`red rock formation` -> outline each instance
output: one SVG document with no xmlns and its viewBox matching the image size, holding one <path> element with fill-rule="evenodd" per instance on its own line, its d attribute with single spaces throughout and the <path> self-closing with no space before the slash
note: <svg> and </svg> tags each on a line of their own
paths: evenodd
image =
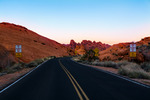
<svg viewBox="0 0 150 100">
<path fill-rule="evenodd" d="M 73 39 L 72 41 L 71 39 L 70 44 L 65 45 L 65 46 L 70 48 L 74 50 L 75 53 L 76 51 L 76 53 L 81 55 L 85 54 L 85 51 L 88 51 L 92 49 L 93 50 L 96 48 L 98 48 L 100 51 L 105 50 L 105 49 L 110 47 L 110 45 L 106 44 L 102 44 L 101 42 L 97 42 L 93 41 L 93 42 L 89 40 L 84 40 L 80 43 L 76 43 Z"/>
<path fill-rule="evenodd" d="M 115 44 L 109 48 L 105 50 L 100 52 L 99 55 L 100 53 L 99 59 L 102 61 L 109 60 L 116 61 L 123 60 L 127 60 L 131 61 L 129 60 L 134 59 L 135 61 L 141 63 L 139 62 L 150 61 L 150 37 L 145 37 L 147 38 L 141 39 L 141 41 L 136 42 L 137 47 L 135 48 L 137 48 L 136 53 L 136 58 L 132 58 L 129 56 L 130 50 L 130 43 L 132 42 L 128 43 L 123 43 Z"/>
<path fill-rule="evenodd" d="M 11 55 L 11 54 L 4 46 L 0 45 L 0 69 L 3 68 L 11 66 L 12 63 L 16 62 L 15 58 Z"/>
<path fill-rule="evenodd" d="M 51 56 L 56 56 L 58 57 L 63 56 L 67 56 L 68 54 L 67 48 L 65 47 L 61 44 L 55 41 L 42 36 L 22 26 L 8 23 L 0 23 L 0 45 L 1 45 L 6 48 L 9 52 L 10 53 L 15 57 L 14 55 L 15 53 L 15 45 L 19 44 L 22 45 L 22 55 L 21 60 L 24 62 L 29 62 L 36 59 Z M 0 60 L 2 60 L 1 58 Z"/>
<path fill-rule="evenodd" d="M 77 44 L 74 40 L 71 40 L 70 43 L 70 47 L 71 49 L 75 49 L 75 48 Z"/>
</svg>

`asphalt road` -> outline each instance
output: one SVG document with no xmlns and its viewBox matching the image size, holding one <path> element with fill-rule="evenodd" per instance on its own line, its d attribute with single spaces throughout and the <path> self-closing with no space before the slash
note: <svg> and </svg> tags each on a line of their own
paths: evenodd
<svg viewBox="0 0 150 100">
<path fill-rule="evenodd" d="M 40 66 L 29 74 L 4 91 L 0 93 L 0 100 L 89 100 L 87 99 L 94 100 L 150 100 L 150 88 L 148 88 L 123 79 L 104 72 L 84 65 L 79 64 L 73 61 L 68 58 L 56 58 L 58 59 L 53 59 L 48 61 Z"/>
</svg>

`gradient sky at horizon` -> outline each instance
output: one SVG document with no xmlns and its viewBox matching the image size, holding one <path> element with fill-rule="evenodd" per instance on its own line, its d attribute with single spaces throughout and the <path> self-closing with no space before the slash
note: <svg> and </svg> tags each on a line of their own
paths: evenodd
<svg viewBox="0 0 150 100">
<path fill-rule="evenodd" d="M 101 42 L 110 44 L 114 44 L 122 42 L 139 41 L 141 38 L 150 36 L 150 0 L 0 0 L 0 22 L 8 22 L 18 24 L 26 27 L 31 30 L 35 31 L 37 33 L 61 43 L 69 43 L 72 38 L 77 42 L 81 42 L 83 40 L 101 41 Z"/>
</svg>

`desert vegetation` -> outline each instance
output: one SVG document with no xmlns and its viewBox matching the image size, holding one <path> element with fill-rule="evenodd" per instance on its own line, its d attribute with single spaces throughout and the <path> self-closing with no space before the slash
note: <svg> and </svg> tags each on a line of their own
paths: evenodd
<svg viewBox="0 0 150 100">
<path fill-rule="evenodd" d="M 123 66 L 120 66 L 118 72 L 120 75 L 129 76 L 127 77 L 134 78 L 146 79 L 150 79 L 150 73 L 146 72 L 144 69 L 143 70 L 141 66 L 135 63 L 129 63 Z"/>
<path fill-rule="evenodd" d="M 85 61 L 86 60 L 90 62 L 95 60 L 99 58 L 96 56 L 95 57 L 95 53 L 92 49 L 88 51 L 86 51 L 86 52 L 81 58 L 81 60 Z"/>
<path fill-rule="evenodd" d="M 8 67 L 5 68 L 0 70 L 0 76 L 7 74 L 13 73 L 21 70 L 25 68 L 32 68 L 37 66 L 47 60 L 55 58 L 55 56 L 49 56 L 51 57 L 40 58 L 42 59 L 37 59 L 28 63 L 21 62 L 17 63 L 14 63 L 12 66 Z"/>
<path fill-rule="evenodd" d="M 47 60 L 55 58 L 55 56 L 49 56 L 51 57 L 40 58 L 42 59 L 37 59 L 28 63 L 21 62 L 12 64 L 12 66 L 6 67 L 2 69 L 0 66 L 1 69 L 0 72 L 0 90 L 7 86 L 11 83 L 13 82 L 24 75 L 25 74 L 40 64 Z"/>
<path fill-rule="evenodd" d="M 76 61 L 86 64 L 88 64 L 101 67 L 105 67 L 109 68 L 108 67 L 112 68 L 117 69 L 118 73 L 118 74 L 132 78 L 139 79 L 150 79 L 150 62 L 144 62 L 140 64 L 138 64 L 134 62 L 130 62 L 126 60 L 122 61 L 115 62 L 113 61 L 99 61 L 98 59 L 96 60 L 89 60 L 91 61 L 83 59 L 86 56 L 80 56 L 78 57 L 77 57 L 72 58 Z"/>
</svg>

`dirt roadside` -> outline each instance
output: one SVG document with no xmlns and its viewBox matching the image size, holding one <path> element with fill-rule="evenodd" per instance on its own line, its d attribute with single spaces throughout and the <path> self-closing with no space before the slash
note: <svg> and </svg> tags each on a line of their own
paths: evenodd
<svg viewBox="0 0 150 100">
<path fill-rule="evenodd" d="M 85 64 L 85 62 L 84 65 L 86 65 L 99 69 L 110 72 L 116 74 L 118 74 L 118 69 L 117 69 L 110 67 L 97 66 L 93 65 Z M 126 77 L 130 79 L 138 82 L 143 84 L 148 85 L 150 86 L 150 80 L 146 79 L 140 79 L 130 78 L 126 76 L 122 76 L 125 77 Z M 83 64 L 83 63 L 79 62 L 77 63 Z M 75 59 L 74 61 L 76 62 Z"/>
<path fill-rule="evenodd" d="M 31 68 L 25 68 L 21 70 L 14 73 L 12 73 L 0 76 L 0 90 L 1 90 L 7 86 L 15 81 L 27 73 L 35 67 Z"/>
</svg>

